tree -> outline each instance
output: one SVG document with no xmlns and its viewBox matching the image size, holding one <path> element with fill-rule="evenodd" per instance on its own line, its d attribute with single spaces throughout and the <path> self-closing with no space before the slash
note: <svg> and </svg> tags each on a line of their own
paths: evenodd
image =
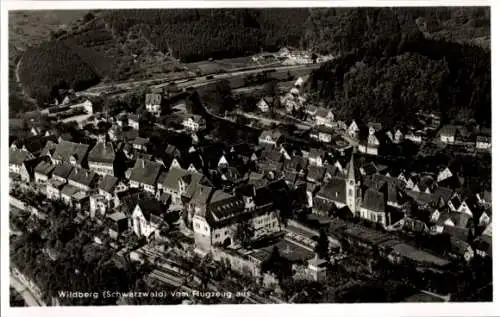
<svg viewBox="0 0 500 317">
<path fill-rule="evenodd" d="M 328 237 L 324 229 L 322 229 L 321 228 L 319 237 L 317 239 L 317 243 L 315 247 L 315 251 L 319 258 L 323 259 L 328 260 L 329 252 L 329 242 Z"/>
<path fill-rule="evenodd" d="M 215 96 L 214 96 L 216 104 L 219 108 L 220 113 L 224 113 L 227 111 L 232 111 L 235 105 L 235 101 L 232 95 L 232 91 L 228 80 L 224 79 L 217 82 L 215 88 Z"/>
<path fill-rule="evenodd" d="M 254 235 L 254 229 L 253 225 L 250 221 L 246 221 L 239 222 L 236 228 L 235 237 L 235 238 L 244 248 L 248 248 L 251 246 Z"/>
<path fill-rule="evenodd" d="M 282 257 L 277 246 L 274 246 L 272 251 L 270 255 L 262 264 L 262 272 L 268 272 L 275 275 L 281 285 L 285 279 L 293 275 L 291 262 L 286 258 Z"/>
</svg>

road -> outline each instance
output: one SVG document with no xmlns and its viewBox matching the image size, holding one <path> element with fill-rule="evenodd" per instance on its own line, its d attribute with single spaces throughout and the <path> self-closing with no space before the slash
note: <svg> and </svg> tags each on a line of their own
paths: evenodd
<svg viewBox="0 0 500 317">
<path fill-rule="evenodd" d="M 158 79 L 154 79 L 126 82 L 95 86 L 76 94 L 83 96 L 96 96 L 108 92 L 112 93 L 115 90 L 130 90 L 140 86 L 158 82 L 161 81 L 165 81 L 164 83 L 150 86 L 153 88 L 162 88 L 169 85 L 173 82 L 181 89 L 191 87 L 196 88 L 215 83 L 222 79 L 228 79 L 233 77 L 251 75 L 273 70 L 281 72 L 295 70 L 305 70 L 309 69 L 311 70 L 319 68 L 321 64 L 309 64 L 305 65 L 297 65 L 285 66 L 267 67 L 237 71 L 211 75 L 214 77 L 208 80 L 206 75 L 192 78 L 185 78 L 172 81 L 170 77 L 167 77 Z"/>
<path fill-rule="evenodd" d="M 17 278 L 12 274 L 10 276 L 10 285 L 21 295 L 28 306 L 45 306 L 45 304 L 33 294 L 29 288 Z"/>
</svg>

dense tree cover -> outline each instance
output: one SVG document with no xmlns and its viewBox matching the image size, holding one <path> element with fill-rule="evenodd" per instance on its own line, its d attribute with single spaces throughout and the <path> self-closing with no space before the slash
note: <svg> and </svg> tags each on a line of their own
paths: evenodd
<svg viewBox="0 0 500 317">
<path fill-rule="evenodd" d="M 251 222 L 249 221 L 244 221 L 239 223 L 238 224 L 236 228 L 235 237 L 235 239 L 245 248 L 249 248 L 251 245 L 254 234 L 254 230 L 255 230 Z"/>
<path fill-rule="evenodd" d="M 320 231 L 320 235 L 318 236 L 316 241 L 317 243 L 314 249 L 315 253 L 317 254 L 319 258 L 328 260 L 329 252 L 329 242 L 328 237 L 324 229 L 323 229 L 321 230 Z"/>
<path fill-rule="evenodd" d="M 263 261 L 261 266 L 262 272 L 266 273 L 267 272 L 275 275 L 279 282 L 282 283 L 289 277 L 293 275 L 292 266 L 291 262 L 286 258 L 281 255 L 277 246 L 274 246 L 272 251 L 268 258 L 264 261 Z"/>
<path fill-rule="evenodd" d="M 334 109 L 338 117 L 348 120 L 354 118 L 366 121 L 378 121 L 388 126 L 398 123 L 404 126 L 415 121 L 414 113 L 418 110 L 434 111 L 440 113 L 444 122 L 451 120 L 466 120 L 474 117 L 477 122 L 489 126 L 491 119 L 491 73 L 490 53 L 476 46 L 448 42 L 443 40 L 426 39 L 421 33 L 412 33 L 390 38 L 382 38 L 326 64 L 312 75 L 311 88 L 313 95 Z M 370 107 L 370 112 L 362 110 Z"/>
<path fill-rule="evenodd" d="M 197 9 L 189 10 L 184 9 L 180 10 L 113 10 L 105 13 L 105 18 L 118 34 L 126 34 L 131 27 L 141 25 L 144 35 L 159 49 L 164 52 L 170 52 L 176 57 L 186 62 L 194 61 L 211 58 L 223 58 L 236 57 L 265 50 L 273 51 L 287 45 L 297 46 L 301 43 L 303 25 L 309 14 L 307 9 Z"/>
<path fill-rule="evenodd" d="M 56 41 L 45 43 L 38 47 L 28 49 L 23 56 L 19 71 L 20 77 L 23 84 L 30 95 L 39 101 L 44 102 L 52 101 L 51 96 L 57 88 L 71 88 L 77 90 L 84 89 L 99 82 L 99 77 L 91 67 L 87 64 L 67 46 L 61 42 Z"/>
</svg>

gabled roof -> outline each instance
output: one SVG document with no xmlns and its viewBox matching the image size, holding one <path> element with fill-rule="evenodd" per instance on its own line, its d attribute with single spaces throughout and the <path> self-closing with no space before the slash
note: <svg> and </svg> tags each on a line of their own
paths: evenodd
<svg viewBox="0 0 500 317">
<path fill-rule="evenodd" d="M 88 144 L 75 143 L 69 141 L 61 140 L 56 146 L 54 151 L 53 158 L 59 160 L 63 161 L 68 162 L 72 156 L 75 157 L 77 164 L 81 164 L 84 160 L 88 152 L 89 148 Z"/>
<path fill-rule="evenodd" d="M 436 224 L 445 225 L 446 221 L 449 220 L 457 227 L 462 228 L 467 228 L 469 223 L 469 221 L 473 218 L 469 215 L 464 213 L 456 212 L 451 212 L 447 213 L 441 213 L 441 214 Z"/>
<path fill-rule="evenodd" d="M 327 199 L 331 201 L 334 201 L 342 203 L 346 203 L 346 184 L 344 179 L 336 177 L 333 177 L 327 184 L 323 186 L 317 194 L 316 197 L 321 198 Z"/>
<path fill-rule="evenodd" d="M 149 139 L 148 138 L 144 138 L 137 136 L 131 143 L 135 145 L 142 145 L 140 146 L 147 145 L 149 143 Z"/>
<path fill-rule="evenodd" d="M 25 139 L 22 143 L 29 152 L 35 154 L 35 155 L 41 152 L 49 141 L 53 142 L 57 142 L 57 138 L 54 136 L 33 136 Z"/>
<path fill-rule="evenodd" d="M 9 164 L 21 165 L 22 164 L 26 161 L 33 159 L 34 159 L 34 156 L 29 152 L 24 150 L 18 149 L 13 150 L 12 147 L 9 152 Z"/>
<path fill-rule="evenodd" d="M 105 175 L 101 181 L 100 182 L 98 188 L 104 191 L 104 192 L 111 193 L 113 192 L 113 190 L 118 183 L 118 178 L 114 176 L 109 175 Z"/>
<path fill-rule="evenodd" d="M 56 166 L 50 161 L 45 161 L 42 160 L 36 165 L 35 169 L 35 173 L 38 173 L 44 175 L 48 175 L 54 170 Z"/>
<path fill-rule="evenodd" d="M 307 179 L 312 180 L 316 182 L 321 182 L 324 178 L 326 172 L 326 168 L 325 167 L 321 167 L 312 165 L 308 167 L 307 172 Z"/>
<path fill-rule="evenodd" d="M 366 191 L 361 205 L 362 207 L 375 212 L 385 212 L 385 205 L 386 205 L 383 193 L 377 190 L 371 188 Z"/>
<path fill-rule="evenodd" d="M 133 168 L 130 176 L 130 180 L 145 184 L 152 186 L 155 186 L 156 182 L 161 170 L 162 165 L 156 162 L 151 161 L 142 159 L 138 159 L 135 164 Z"/>
<path fill-rule="evenodd" d="M 137 201 L 137 205 L 141 210 L 144 216 L 147 221 L 151 221 L 151 215 L 154 215 L 158 217 L 162 217 L 165 210 L 166 209 L 164 205 L 155 199 L 149 197 L 145 197 L 143 198 L 142 198 Z"/>
<path fill-rule="evenodd" d="M 97 142 L 97 143 L 88 154 L 88 162 L 92 162 L 113 163 L 115 158 L 115 152 L 112 143 L 108 142 Z"/>
<path fill-rule="evenodd" d="M 64 164 L 57 165 L 53 171 L 53 175 L 56 176 L 58 176 L 64 179 L 67 179 L 69 176 L 73 168 L 73 166 L 68 164 L 62 163 Z"/>
<path fill-rule="evenodd" d="M 75 167 L 71 172 L 69 176 L 68 175 L 68 180 L 71 180 L 79 184 L 85 185 L 86 186 L 90 186 L 94 180 L 97 176 L 98 175 L 94 172 L 83 168 Z"/>
</svg>

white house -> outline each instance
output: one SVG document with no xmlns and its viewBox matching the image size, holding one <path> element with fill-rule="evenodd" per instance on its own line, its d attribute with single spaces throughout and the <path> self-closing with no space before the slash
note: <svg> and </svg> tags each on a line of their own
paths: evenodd
<svg viewBox="0 0 500 317">
<path fill-rule="evenodd" d="M 154 234 L 158 234 L 162 226 L 165 225 L 164 219 L 165 211 L 165 206 L 156 200 L 152 199 L 141 199 L 137 204 L 134 209 L 132 213 L 132 227 L 135 234 L 139 237 L 143 237 L 150 238 Z"/>
<path fill-rule="evenodd" d="M 259 102 L 257 104 L 257 109 L 258 107 L 260 111 L 264 112 L 268 112 L 269 110 L 269 105 L 264 98 L 261 98 Z"/>
<path fill-rule="evenodd" d="M 315 115 L 315 121 L 317 126 L 325 126 L 329 128 L 333 128 L 335 123 L 334 119 L 334 115 L 332 111 L 328 109 L 321 107 L 319 107 L 316 112 Z"/>
<path fill-rule="evenodd" d="M 358 136 L 359 131 L 360 131 L 358 126 L 354 119 L 349 127 L 348 127 L 347 131 L 349 136 L 353 138 L 357 138 Z"/>
<path fill-rule="evenodd" d="M 491 142 L 491 137 L 483 136 L 477 136 L 476 143 L 476 148 L 479 150 L 491 150 L 492 145 Z"/>
<path fill-rule="evenodd" d="M 204 120 L 201 116 L 197 115 L 190 115 L 183 120 L 182 125 L 188 130 L 196 132 L 203 128 L 204 128 Z"/>
<path fill-rule="evenodd" d="M 265 130 L 262 133 L 259 137 L 259 145 L 268 144 L 276 146 L 277 146 L 278 143 L 280 138 L 281 138 L 281 133 L 278 131 Z"/>
<path fill-rule="evenodd" d="M 146 94 L 146 100 L 145 104 L 146 106 L 146 110 L 154 115 L 154 116 L 158 117 L 161 115 L 162 105 L 161 107 L 162 101 L 162 97 L 160 94 L 154 93 L 150 93 Z"/>
<path fill-rule="evenodd" d="M 438 176 L 437 177 L 437 182 L 440 182 L 445 180 L 453 176 L 453 174 L 447 166 L 446 168 L 439 172 Z"/>
</svg>

